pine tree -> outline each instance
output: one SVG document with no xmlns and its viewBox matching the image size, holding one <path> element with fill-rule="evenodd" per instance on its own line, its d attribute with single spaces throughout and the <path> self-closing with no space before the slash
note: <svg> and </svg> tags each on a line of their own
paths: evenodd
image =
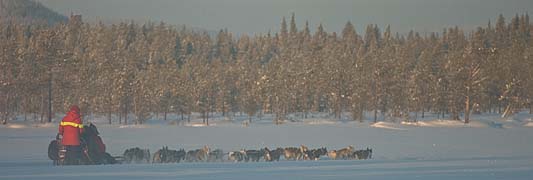
<svg viewBox="0 0 533 180">
<path fill-rule="evenodd" d="M 281 40 L 282 42 L 286 42 L 287 41 L 289 36 L 287 26 L 287 24 L 284 16 L 282 19 L 280 32 Z"/>
<path fill-rule="evenodd" d="M 295 14 L 293 13 L 292 12 L 290 24 L 290 28 L 289 35 L 293 38 L 295 38 L 297 34 L 298 30 L 297 31 L 297 26 L 295 20 Z"/>
</svg>

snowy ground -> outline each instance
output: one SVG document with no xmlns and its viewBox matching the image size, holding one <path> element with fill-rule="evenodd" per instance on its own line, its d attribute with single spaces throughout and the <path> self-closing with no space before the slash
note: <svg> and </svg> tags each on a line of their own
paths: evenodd
<svg viewBox="0 0 533 180">
<path fill-rule="evenodd" d="M 120 155 L 125 149 L 133 147 L 149 148 L 152 153 L 164 145 L 168 145 L 171 149 L 195 149 L 207 145 L 225 150 L 258 149 L 266 146 L 270 148 L 305 145 L 311 148 L 326 147 L 330 150 L 353 145 L 358 149 L 369 147 L 374 149 L 372 160 L 333 161 L 326 158 L 319 161 L 239 163 L 225 162 L 219 163 L 141 164 L 53 167 L 46 153 L 47 144 L 55 137 L 58 123 L 46 124 L 36 124 L 29 122 L 14 122 L 6 126 L 0 126 L 0 179 L 62 179 L 73 177 L 81 179 L 275 179 L 457 179 L 530 179 L 533 175 L 533 131 L 531 115 L 524 113 L 503 120 L 495 115 L 474 116 L 471 124 L 467 125 L 454 121 L 425 119 L 416 123 L 396 122 L 362 123 L 347 121 L 338 121 L 319 116 L 307 119 L 298 119 L 276 127 L 269 118 L 255 119 L 253 123 L 245 128 L 240 120 L 229 121 L 222 118 L 211 120 L 211 126 L 197 126 L 198 120 L 193 120 L 192 124 L 180 126 L 170 125 L 166 122 L 153 120 L 142 126 L 131 126 L 107 125 L 104 120 L 89 117 L 85 120 L 95 122 L 111 154 Z"/>
</svg>

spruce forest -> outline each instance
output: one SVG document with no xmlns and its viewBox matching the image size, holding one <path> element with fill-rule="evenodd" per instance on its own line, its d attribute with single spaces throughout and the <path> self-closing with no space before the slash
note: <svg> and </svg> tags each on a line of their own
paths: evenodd
<svg viewBox="0 0 533 180">
<path fill-rule="evenodd" d="M 14 118 L 30 116 L 42 122 L 48 121 L 57 113 L 63 113 L 72 104 L 80 104 L 83 114 L 96 114 L 108 117 L 110 123 L 141 124 L 156 114 L 176 114 L 183 119 L 192 113 L 201 113 L 206 124 L 214 113 L 231 116 L 235 113 L 246 113 L 250 118 L 272 113 L 276 124 L 286 121 L 287 115 L 297 113 L 304 119 L 311 113 L 328 113 L 332 118 L 359 121 L 416 120 L 430 113 L 446 118 L 469 122 L 471 113 L 498 113 L 505 117 L 517 112 L 533 110 L 533 27 L 527 14 L 506 19 L 501 15 L 485 26 L 466 31 L 459 27 L 444 27 L 442 32 L 428 33 L 411 32 L 403 34 L 392 32 L 390 27 L 366 26 L 365 32 L 357 32 L 352 22 L 347 22 L 341 33 L 329 32 L 323 25 L 297 27 L 294 13 L 289 19 L 281 18 L 281 29 L 276 32 L 236 36 L 227 30 L 222 30 L 212 36 L 205 32 L 158 22 L 139 23 L 132 21 L 110 24 L 84 22 L 80 15 L 72 15 L 68 20 L 55 23 L 26 23 L 7 18 L 0 18 L 0 119 L 5 123 Z"/>
</svg>

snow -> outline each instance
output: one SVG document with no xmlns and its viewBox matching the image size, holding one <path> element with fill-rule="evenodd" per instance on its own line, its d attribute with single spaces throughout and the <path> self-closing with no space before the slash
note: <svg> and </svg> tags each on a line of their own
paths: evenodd
<svg viewBox="0 0 533 180">
<path fill-rule="evenodd" d="M 485 180 L 496 179 L 528 179 L 533 175 L 531 167 L 531 159 L 486 159 L 480 158 L 463 160 L 410 160 L 388 161 L 375 160 L 371 161 L 328 161 L 286 162 L 267 163 L 263 162 L 253 163 L 201 163 L 150 165 L 121 165 L 61 167 L 45 168 L 40 169 L 19 165 L 4 167 L 0 170 L 3 174 L 8 171 L 10 175 L 0 175 L 0 179 L 64 179 L 68 178 L 83 179 L 97 179 L 101 180 L 122 179 L 134 180 L 139 179 L 255 179 L 304 179 L 308 180 L 339 179 L 465 179 L 481 179 Z M 21 173 L 17 175 L 13 171 Z"/>
<path fill-rule="evenodd" d="M 22 124 L 9 124 L 5 127 L 9 128 L 18 129 L 23 128 L 27 128 L 27 126 Z"/>
<path fill-rule="evenodd" d="M 203 123 L 187 123 L 189 124 L 185 124 L 185 126 L 194 127 L 206 127 L 207 125 Z M 212 126 L 215 125 L 216 127 L 216 124 L 211 124 Z"/>
<path fill-rule="evenodd" d="M 147 125 L 122 125 L 118 126 L 118 128 L 146 128 L 149 126 Z"/>
<path fill-rule="evenodd" d="M 394 123 L 386 122 L 376 122 L 378 123 L 374 123 L 370 126 L 372 127 L 377 128 L 389 129 L 394 130 L 405 130 L 405 129 L 398 127 L 398 125 Z"/>
<path fill-rule="evenodd" d="M 524 125 L 526 127 L 533 127 L 533 122 L 529 122 Z"/>
<path fill-rule="evenodd" d="M 343 148 L 352 145 L 357 149 L 373 148 L 373 160 L 329 160 L 326 156 L 318 161 L 293 161 L 242 163 L 225 162 L 209 163 L 149 164 L 133 164 L 53 167 L 47 156 L 47 144 L 56 136 L 57 122 L 45 124 L 25 122 L 12 122 L 7 125 L 0 125 L 0 169 L 0 179 L 62 179 L 69 178 L 98 180 L 115 179 L 298 179 L 414 179 L 530 179 L 533 175 L 533 133 L 531 116 L 526 113 L 505 120 L 495 115 L 480 115 L 472 117 L 473 121 L 466 125 L 459 121 L 432 118 L 422 119 L 416 123 L 398 122 L 383 122 L 371 123 L 367 120 L 362 123 L 343 120 L 338 121 L 317 115 L 308 119 L 300 119 L 296 118 L 281 125 L 273 125 L 271 117 L 266 115 L 260 119 L 253 119 L 252 123 L 244 126 L 247 117 L 236 117 L 230 120 L 219 117 L 210 119 L 210 126 L 200 125 L 201 119 L 192 118 L 191 123 L 173 124 L 169 121 L 152 120 L 142 125 L 108 125 L 106 119 L 86 118 L 96 124 L 107 147 L 108 152 L 116 156 L 122 154 L 125 149 L 134 147 L 147 148 L 153 153 L 164 145 L 172 149 L 184 148 L 188 150 L 195 149 L 208 145 L 213 149 L 220 148 L 227 152 L 232 150 L 284 147 L 305 145 L 311 148 L 326 147 L 330 150 Z"/>
<path fill-rule="evenodd" d="M 488 127 L 488 125 L 484 123 L 477 121 L 471 121 L 467 124 L 466 125 L 463 121 L 451 120 L 433 120 L 429 121 L 425 121 L 409 122 L 403 122 L 400 124 L 413 126 L 430 127 L 445 127 L 449 128 L 456 127 L 454 128 L 462 127 L 466 127 L 481 128 Z"/>
</svg>

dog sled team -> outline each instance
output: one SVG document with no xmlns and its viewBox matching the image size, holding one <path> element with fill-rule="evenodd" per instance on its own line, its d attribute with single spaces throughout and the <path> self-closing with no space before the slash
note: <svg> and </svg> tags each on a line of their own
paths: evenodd
<svg viewBox="0 0 533 180">
<path fill-rule="evenodd" d="M 236 162 L 279 161 L 283 156 L 285 160 L 318 160 L 322 157 L 326 156 L 333 160 L 364 159 L 372 159 L 372 149 L 355 150 L 352 145 L 338 150 L 327 151 L 324 147 L 316 149 L 310 149 L 305 146 L 270 149 L 266 147 L 258 150 L 247 150 L 233 151 L 225 153 L 220 149 L 211 150 L 208 146 L 198 149 L 186 151 L 184 149 L 174 150 L 170 149 L 166 146 L 155 152 L 151 157 L 149 149 L 134 148 L 128 149 L 124 152 L 123 157 L 113 157 L 105 151 L 106 147 L 102 140 L 96 127 L 91 123 L 88 125 L 84 125 L 80 116 L 80 110 L 78 106 L 74 105 L 70 109 L 60 123 L 58 133 L 55 140 L 51 141 L 48 148 L 48 156 L 52 160 L 54 165 L 80 165 L 103 164 L 113 164 L 122 162 L 127 163 L 179 163 L 183 161 L 188 162 L 222 162 L 226 160 Z"/>
<path fill-rule="evenodd" d="M 151 159 L 151 163 L 169 163 L 192 162 L 222 162 L 226 161 L 237 162 L 256 162 L 263 161 L 267 162 L 278 161 L 281 159 L 294 161 L 299 160 L 319 160 L 323 158 L 334 160 L 355 160 L 372 159 L 372 149 L 368 148 L 359 150 L 355 150 L 353 146 L 349 146 L 341 149 L 328 151 L 325 147 L 314 149 L 310 149 L 306 146 L 302 145 L 299 147 L 291 147 L 271 149 L 266 147 L 258 150 L 246 150 L 232 151 L 225 153 L 220 149 L 211 150 L 208 145 L 198 149 L 187 151 L 183 149 L 175 150 L 170 149 L 166 145 L 154 153 Z M 142 149 L 137 147 L 129 149 L 124 152 L 124 163 L 150 163 L 150 151 L 147 149 Z"/>
</svg>

